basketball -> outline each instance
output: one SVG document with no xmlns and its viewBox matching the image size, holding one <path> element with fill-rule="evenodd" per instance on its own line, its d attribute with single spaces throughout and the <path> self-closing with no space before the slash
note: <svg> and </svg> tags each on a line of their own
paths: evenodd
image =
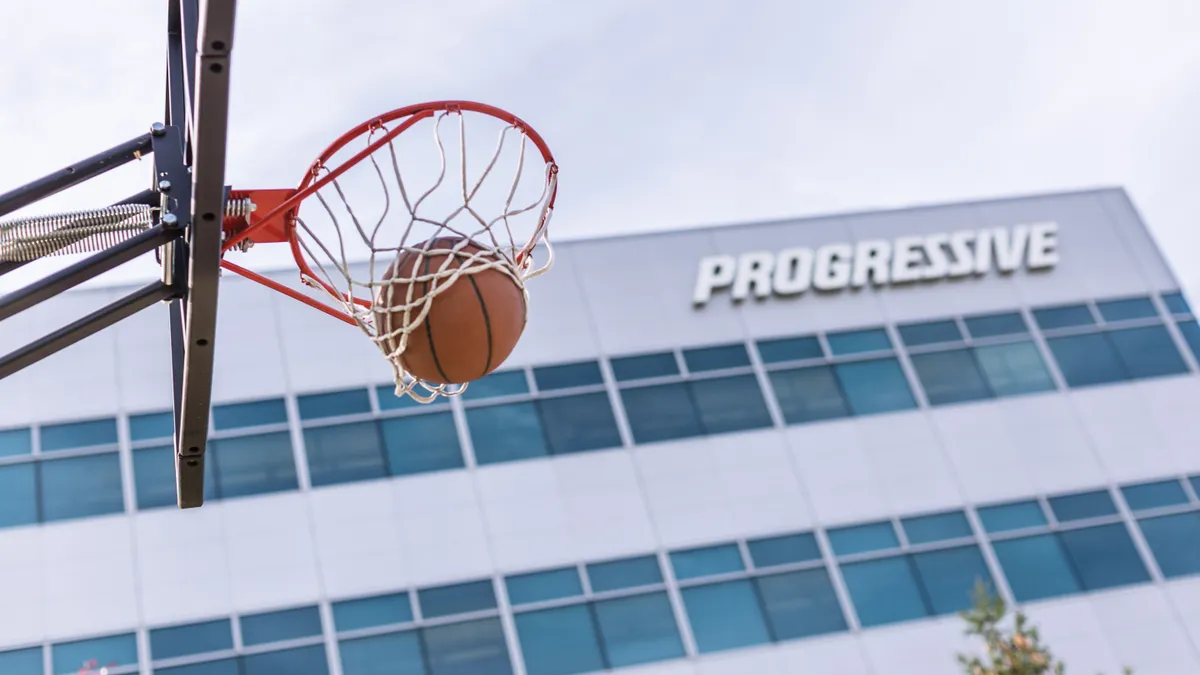
<svg viewBox="0 0 1200 675">
<path fill-rule="evenodd" d="M 434 289 L 441 289 L 432 297 L 428 313 L 410 332 L 405 350 L 400 357 L 400 365 L 414 377 L 435 384 L 462 384 L 481 378 L 495 370 L 508 358 L 523 333 L 527 310 L 525 294 L 516 281 L 500 269 L 485 269 L 463 274 L 447 286 L 448 273 L 467 262 L 470 257 L 481 252 L 487 257 L 470 265 L 497 259 L 499 255 L 471 241 L 454 254 L 455 259 L 442 269 L 451 253 L 437 251 L 452 249 L 463 240 L 455 237 L 440 237 L 401 252 L 381 277 L 386 283 L 376 291 L 375 321 L 378 335 L 385 336 L 404 327 L 404 311 L 386 311 L 406 304 L 412 286 L 412 303 L 419 303 Z M 390 354 L 399 346 L 400 335 L 382 340 L 382 347 Z M 424 305 L 414 304 L 409 316 L 414 320 Z M 438 274 L 440 269 L 447 276 L 417 281 L 413 279 Z"/>
</svg>

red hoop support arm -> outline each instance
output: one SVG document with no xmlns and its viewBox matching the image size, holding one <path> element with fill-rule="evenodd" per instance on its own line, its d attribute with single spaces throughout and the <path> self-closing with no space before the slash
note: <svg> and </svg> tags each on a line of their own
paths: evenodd
<svg viewBox="0 0 1200 675">
<path fill-rule="evenodd" d="M 311 298 L 298 291 L 250 270 L 224 260 L 222 260 L 221 267 L 267 287 L 319 310 L 352 326 L 357 325 L 354 321 L 343 313 L 325 304 Z"/>
</svg>

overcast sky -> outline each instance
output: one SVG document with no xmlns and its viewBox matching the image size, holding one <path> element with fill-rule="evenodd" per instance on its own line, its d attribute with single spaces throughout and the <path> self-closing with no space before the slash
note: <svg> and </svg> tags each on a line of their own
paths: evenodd
<svg viewBox="0 0 1200 675">
<path fill-rule="evenodd" d="M 1200 4 L 1195 0 L 1030 0 L 989 3 L 954 0 L 698 0 L 408 0 L 248 0 L 240 4 L 235 45 L 228 181 L 236 187 L 291 187 L 321 148 L 344 130 L 383 110 L 429 99 L 466 98 L 497 104 L 527 119 L 549 139 L 563 169 L 555 236 L 567 238 L 1111 185 L 1125 186 L 1191 294 L 1200 294 Z M 134 136 L 161 117 L 166 6 L 161 0 L 0 2 L 0 93 L 0 192 Z M 146 187 L 150 171 L 145 161 L 38 206 L 39 211 L 104 205 Z M 283 259 L 261 247 L 237 261 L 253 267 L 279 267 Z M 154 274 L 145 263 L 135 273 Z"/>
</svg>

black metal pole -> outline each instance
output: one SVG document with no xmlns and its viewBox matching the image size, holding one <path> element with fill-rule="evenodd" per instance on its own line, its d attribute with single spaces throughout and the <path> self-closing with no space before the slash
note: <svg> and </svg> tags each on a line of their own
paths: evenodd
<svg viewBox="0 0 1200 675">
<path fill-rule="evenodd" d="M 50 174 L 9 192 L 0 195 L 0 217 L 55 194 L 76 184 L 84 182 L 117 167 L 134 160 L 151 151 L 151 135 L 147 133 L 82 161 Z"/>
</svg>

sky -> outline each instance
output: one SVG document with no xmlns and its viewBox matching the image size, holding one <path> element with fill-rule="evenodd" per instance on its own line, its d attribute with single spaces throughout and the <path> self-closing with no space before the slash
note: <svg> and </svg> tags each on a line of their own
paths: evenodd
<svg viewBox="0 0 1200 675">
<path fill-rule="evenodd" d="M 320 150 L 348 128 L 385 110 L 427 100 L 462 97 L 499 105 L 530 121 L 549 141 L 563 170 L 553 235 L 564 239 L 1105 186 L 1126 187 L 1186 289 L 1200 298 L 1200 42 L 1200 4 L 1193 0 L 1033 0 L 985 3 L 950 0 L 763 0 L 755 3 L 711 0 L 600 0 L 590 3 L 555 0 L 338 0 L 257 0 L 240 4 L 234 45 L 228 179 L 234 187 L 292 187 Z M 0 2 L 0 54 L 0 192 L 142 133 L 162 115 L 166 2 L 62 0 L 54 3 Z M 148 186 L 149 163 L 139 162 L 26 210 L 22 214 L 102 206 Z M 287 252 L 263 246 L 236 261 L 256 269 L 277 269 L 288 261 Z M 0 292 L 65 261 L 60 258 L 0 278 Z M 142 261 L 104 281 L 156 275 L 151 262 Z"/>
</svg>

